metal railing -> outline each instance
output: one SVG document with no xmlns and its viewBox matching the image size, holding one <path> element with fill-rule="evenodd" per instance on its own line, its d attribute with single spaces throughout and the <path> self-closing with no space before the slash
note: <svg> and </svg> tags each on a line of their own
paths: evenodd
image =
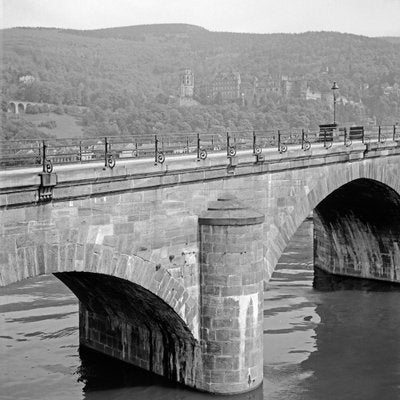
<svg viewBox="0 0 400 400">
<path fill-rule="evenodd" d="M 211 153 L 226 152 L 227 157 L 235 157 L 238 151 L 247 150 L 252 150 L 254 155 L 259 156 L 268 149 L 275 149 L 281 153 L 285 153 L 289 146 L 307 151 L 318 144 L 328 149 L 335 143 L 341 143 L 348 147 L 357 142 L 366 143 L 376 142 L 381 143 L 388 141 L 400 141 L 400 126 L 396 125 L 374 126 L 339 127 L 312 131 L 301 129 L 238 131 L 231 131 L 224 133 L 177 133 L 153 135 L 140 135 L 95 138 L 83 138 L 31 140 L 0 141 L 0 169 L 7 169 L 40 166 L 44 172 L 52 172 L 55 165 L 101 162 L 105 167 L 113 168 L 121 160 L 152 158 L 155 164 L 163 164 L 167 157 L 193 155 L 198 161 L 206 159 Z"/>
</svg>

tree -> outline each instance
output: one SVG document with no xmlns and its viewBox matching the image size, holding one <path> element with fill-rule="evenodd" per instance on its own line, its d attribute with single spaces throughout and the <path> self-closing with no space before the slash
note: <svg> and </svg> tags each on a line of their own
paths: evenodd
<svg viewBox="0 0 400 400">
<path fill-rule="evenodd" d="M 155 98 L 155 101 L 158 103 L 163 104 L 167 104 L 168 102 L 168 97 L 164 94 L 163 93 L 159 93 Z"/>
<path fill-rule="evenodd" d="M 26 112 L 28 114 L 36 114 L 40 113 L 40 109 L 38 105 L 34 104 L 27 104 L 25 113 Z"/>
<path fill-rule="evenodd" d="M 64 110 L 62 106 L 58 105 L 60 106 L 57 106 L 54 110 L 55 113 L 60 115 L 64 114 Z"/>
<path fill-rule="evenodd" d="M 218 92 L 214 98 L 214 104 L 217 104 L 221 105 L 223 101 L 222 96 L 220 92 Z"/>
</svg>

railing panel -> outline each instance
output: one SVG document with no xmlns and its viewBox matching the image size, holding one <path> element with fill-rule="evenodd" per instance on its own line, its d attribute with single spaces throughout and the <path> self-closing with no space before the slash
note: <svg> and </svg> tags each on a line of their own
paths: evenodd
<svg viewBox="0 0 400 400">
<path fill-rule="evenodd" d="M 166 158 L 184 156 L 194 156 L 199 160 L 207 158 L 209 154 L 226 151 L 227 157 L 235 157 L 239 151 L 252 150 L 254 155 L 260 156 L 264 149 L 275 149 L 281 153 L 286 152 L 289 147 L 302 149 L 306 151 L 318 144 L 330 148 L 334 142 L 341 143 L 348 147 L 357 142 L 369 143 L 373 142 L 400 141 L 400 127 L 396 125 L 368 126 L 356 126 L 344 127 L 323 125 L 319 130 L 311 131 L 304 129 L 285 129 L 217 132 L 203 132 L 165 133 L 153 135 L 135 135 L 115 137 L 53 139 L 37 140 L 0 141 L 0 169 L 42 166 L 44 171 L 48 171 L 56 165 L 79 163 L 104 162 L 104 165 L 112 168 L 115 164 L 123 160 L 131 160 L 145 158 L 153 158 L 156 164 L 162 164 Z"/>
</svg>

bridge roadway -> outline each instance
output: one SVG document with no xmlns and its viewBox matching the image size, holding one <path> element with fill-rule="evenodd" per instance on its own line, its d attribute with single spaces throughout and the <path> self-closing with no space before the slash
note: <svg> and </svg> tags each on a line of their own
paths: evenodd
<svg viewBox="0 0 400 400">
<path fill-rule="evenodd" d="M 283 154 L 271 149 L 263 149 L 263 161 L 249 151 L 239 151 L 235 157 L 227 157 L 226 153 L 214 153 L 199 161 L 192 155 L 170 155 L 162 165 L 151 159 L 119 160 L 112 170 L 102 163 L 55 165 L 53 173 L 42 173 L 40 167 L 0 171 L 0 285 L 4 286 L 34 276 L 53 273 L 76 294 L 80 302 L 80 344 L 86 346 L 195 388 L 215 393 L 238 393 L 252 390 L 262 382 L 263 284 L 268 281 L 284 249 L 303 220 L 313 211 L 314 225 L 314 265 L 331 273 L 400 283 L 400 142 L 388 141 L 384 143 L 354 143 L 348 147 L 335 142 L 329 149 L 315 143 L 308 152 L 292 146 Z"/>
</svg>

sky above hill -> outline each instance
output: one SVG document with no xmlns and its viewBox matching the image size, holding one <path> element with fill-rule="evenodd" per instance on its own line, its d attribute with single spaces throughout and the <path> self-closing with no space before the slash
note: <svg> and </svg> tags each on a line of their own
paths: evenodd
<svg viewBox="0 0 400 400">
<path fill-rule="evenodd" d="M 6 28 L 20 26 L 69 28 L 78 29 L 94 29 L 111 27 L 161 23 L 185 23 L 197 25 L 213 31 L 245 32 L 252 33 L 271 33 L 282 32 L 295 33 L 309 31 L 336 31 L 371 36 L 400 36 L 400 0 L 0 0 L 1 14 L 0 28 Z"/>
</svg>

